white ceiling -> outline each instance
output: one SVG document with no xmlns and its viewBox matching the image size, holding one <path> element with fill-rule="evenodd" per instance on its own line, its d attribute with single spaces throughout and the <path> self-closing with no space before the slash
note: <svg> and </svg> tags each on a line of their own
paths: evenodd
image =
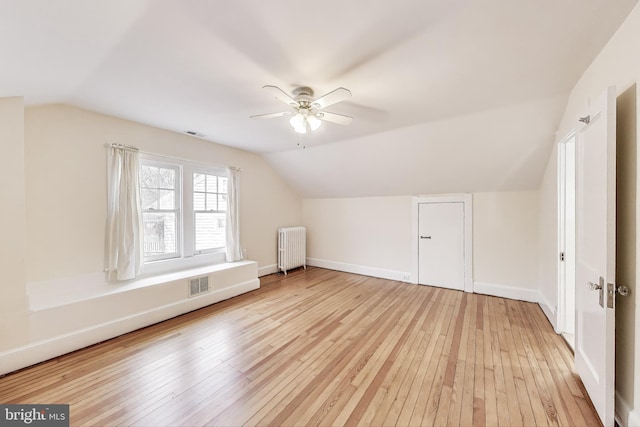
<svg viewBox="0 0 640 427">
<path fill-rule="evenodd" d="M 319 3 L 296 0 L 244 0 L 222 1 L 188 0 L 113 0 L 109 1 L 63 0 L 0 0 L 0 96 L 24 96 L 26 104 L 65 103 L 179 132 L 187 130 L 202 133 L 211 141 L 262 154 L 304 197 L 334 197 L 523 189 L 537 188 L 570 90 L 638 0 L 325 0 Z M 348 127 L 327 123 L 311 135 L 296 135 L 285 118 L 251 121 L 250 115 L 282 111 L 285 106 L 260 88 L 267 83 L 289 91 L 298 85 L 309 85 L 320 95 L 341 86 L 351 89 L 353 98 L 328 110 L 354 116 L 354 122 Z"/>
</svg>

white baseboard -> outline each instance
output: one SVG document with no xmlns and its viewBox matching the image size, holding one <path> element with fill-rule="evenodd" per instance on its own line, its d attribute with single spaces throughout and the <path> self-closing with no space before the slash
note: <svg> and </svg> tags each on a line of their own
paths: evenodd
<svg viewBox="0 0 640 427">
<path fill-rule="evenodd" d="M 258 268 L 258 277 L 261 277 L 266 275 L 273 274 L 278 272 L 278 268 L 277 264 L 270 264 L 272 265 L 268 265 Z"/>
<path fill-rule="evenodd" d="M 551 324 L 556 332 L 559 333 L 557 326 L 557 316 L 547 299 L 539 292 L 539 300 L 537 301 L 543 312 L 548 319 Z"/>
<path fill-rule="evenodd" d="M 373 267 L 350 264 L 333 261 L 314 258 L 306 258 L 307 266 L 311 266 L 363 275 L 410 283 L 410 273 L 400 271 L 384 269 Z"/>
<path fill-rule="evenodd" d="M 504 285 L 481 282 L 474 282 L 474 293 L 484 294 L 494 296 L 530 302 L 538 303 L 540 299 L 540 293 L 536 290 L 526 289 Z"/>
<path fill-rule="evenodd" d="M 94 326 L 26 345 L 0 353 L 0 375 L 15 371 L 50 359 L 121 335 L 180 315 L 212 304 L 260 288 L 260 281 L 256 278 L 248 281 L 230 286 L 193 298 L 183 300 L 150 310 L 114 320 Z"/>
<path fill-rule="evenodd" d="M 615 396 L 615 418 L 618 423 L 621 427 L 631 427 L 640 426 L 640 411 L 635 409 L 631 408 L 629 404 L 616 391 Z"/>
</svg>

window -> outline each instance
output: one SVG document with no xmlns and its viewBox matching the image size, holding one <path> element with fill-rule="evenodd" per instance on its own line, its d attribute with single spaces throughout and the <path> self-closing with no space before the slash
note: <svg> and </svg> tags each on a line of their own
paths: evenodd
<svg viewBox="0 0 640 427">
<path fill-rule="evenodd" d="M 225 244 L 225 228 L 227 204 L 227 177 L 223 177 L 205 173 L 197 172 L 193 174 L 193 195 L 194 217 L 195 249 L 196 253 L 202 253 L 216 249 L 224 248 Z"/>
<path fill-rule="evenodd" d="M 176 165 L 172 165 L 144 162 L 140 169 L 141 180 L 140 178 L 143 225 L 143 248 L 145 261 L 157 260 L 177 257 L 180 253 L 179 249 L 180 199 L 180 168 Z"/>
<path fill-rule="evenodd" d="M 141 195 L 143 212 L 144 272 L 159 272 L 176 268 L 220 262 L 224 261 L 226 233 L 227 189 L 227 178 L 225 169 L 177 159 L 169 159 L 148 155 L 141 155 L 140 176 Z M 164 261 L 159 264 L 154 261 Z"/>
</svg>

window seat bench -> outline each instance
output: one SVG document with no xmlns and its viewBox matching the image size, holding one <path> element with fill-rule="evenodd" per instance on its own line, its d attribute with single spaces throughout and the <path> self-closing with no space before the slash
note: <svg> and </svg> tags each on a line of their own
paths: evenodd
<svg viewBox="0 0 640 427">
<path fill-rule="evenodd" d="M 0 374 L 23 368 L 177 316 L 259 288 L 258 265 L 254 260 L 206 266 L 119 283 L 106 282 L 103 273 L 27 284 L 29 304 L 29 336 L 27 345 L 0 353 Z M 189 297 L 190 279 L 208 276 L 209 290 Z"/>
</svg>

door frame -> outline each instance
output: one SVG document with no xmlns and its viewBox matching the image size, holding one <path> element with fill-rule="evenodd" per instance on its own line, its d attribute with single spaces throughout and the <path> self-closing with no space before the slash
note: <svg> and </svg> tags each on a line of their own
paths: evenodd
<svg viewBox="0 0 640 427">
<path fill-rule="evenodd" d="M 423 196 L 412 196 L 412 211 L 411 266 L 411 277 L 410 282 L 414 284 L 418 284 L 419 276 L 419 256 L 418 252 L 419 242 L 419 205 L 425 203 L 463 203 L 464 207 L 464 292 L 473 292 L 473 278 L 472 273 L 473 269 L 472 218 L 473 211 L 472 200 L 472 194 L 468 193 L 462 194 L 454 194 Z"/>
<path fill-rule="evenodd" d="M 574 200 L 576 195 L 575 182 L 576 166 L 575 151 L 577 144 L 577 138 L 576 129 L 574 128 L 563 138 L 557 143 L 558 156 L 557 154 L 558 172 L 557 192 L 558 198 L 558 234 L 557 236 L 558 244 L 557 270 L 558 276 L 557 310 L 555 322 L 555 331 L 560 334 L 569 332 L 567 329 L 566 321 L 569 315 L 575 317 L 575 218 L 575 206 L 574 209 L 574 245 L 572 255 L 573 257 L 574 283 L 571 287 L 566 281 L 566 277 L 567 263 L 560 260 L 560 252 L 567 252 L 566 243 L 566 207 L 562 205 L 566 197 L 566 144 L 573 139 L 574 149 L 574 187 L 573 192 Z M 568 312 L 567 296 L 569 288 L 573 290 L 573 311 Z M 575 319 L 572 333 L 575 334 Z"/>
</svg>

